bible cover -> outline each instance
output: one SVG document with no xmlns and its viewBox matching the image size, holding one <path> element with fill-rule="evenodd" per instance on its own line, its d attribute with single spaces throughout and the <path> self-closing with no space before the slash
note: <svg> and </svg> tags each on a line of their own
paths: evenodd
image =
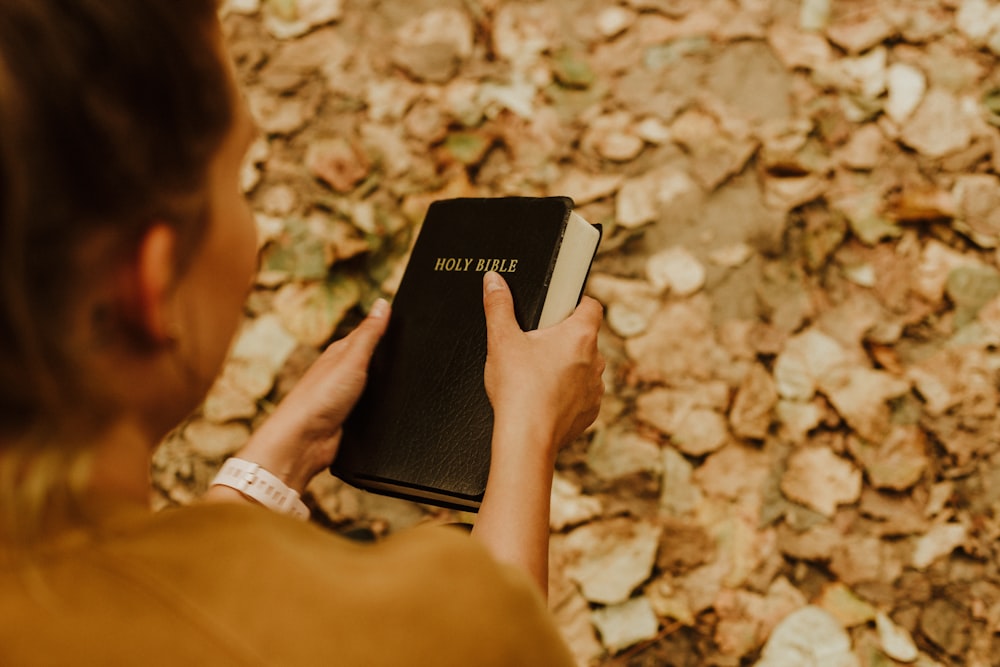
<svg viewBox="0 0 1000 667">
<path fill-rule="evenodd" d="M 517 320 L 524 331 L 537 328 L 553 269 L 574 203 L 566 197 L 509 197 L 443 200 L 432 203 L 422 225 L 396 295 L 386 333 L 374 352 L 364 393 L 345 424 L 341 445 L 330 471 L 348 483 L 373 492 L 468 511 L 476 511 L 484 493 L 489 469 L 493 414 L 484 386 L 486 330 L 482 290 L 483 273 L 498 270 L 511 288 Z M 594 255 L 586 258 L 588 272 Z"/>
</svg>

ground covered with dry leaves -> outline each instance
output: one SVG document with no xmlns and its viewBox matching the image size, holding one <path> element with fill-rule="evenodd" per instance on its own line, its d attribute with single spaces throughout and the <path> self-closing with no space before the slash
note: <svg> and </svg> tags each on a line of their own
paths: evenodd
<svg viewBox="0 0 1000 667">
<path fill-rule="evenodd" d="M 153 471 L 163 505 L 190 502 L 327 343 L 350 329 L 378 296 L 394 294 L 414 231 L 432 199 L 464 195 L 568 195 L 607 232 L 588 290 L 606 305 L 607 399 L 597 425 L 559 458 L 553 505 L 551 605 L 581 665 L 740 665 L 783 666 L 996 665 L 999 653 L 1000 353 L 1000 70 L 1000 7 L 986 0 L 477 0 L 228 0 L 226 35 L 262 132 L 243 179 L 261 228 L 262 266 L 231 361 L 200 412 L 161 447 Z M 316 480 L 306 500 L 332 529 L 383 534 L 417 523 L 455 519 L 447 512 L 363 494 L 329 478 Z"/>
</svg>

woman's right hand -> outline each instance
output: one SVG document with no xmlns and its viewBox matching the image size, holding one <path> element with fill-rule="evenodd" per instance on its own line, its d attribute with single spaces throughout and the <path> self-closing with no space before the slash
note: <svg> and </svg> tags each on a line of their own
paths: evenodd
<svg viewBox="0 0 1000 667">
<path fill-rule="evenodd" d="M 553 462 L 558 449 L 577 437 L 596 419 L 604 391 L 602 375 L 606 363 L 597 348 L 597 336 L 603 317 L 603 308 L 596 300 L 585 296 L 570 318 L 547 329 L 523 332 L 515 319 L 512 299 L 508 286 L 499 274 L 492 272 L 484 276 L 484 303 L 487 325 L 488 351 L 485 370 L 485 384 L 498 426 L 513 421 L 528 424 L 545 436 L 550 446 L 547 452 L 525 452 L 529 460 L 544 453 L 547 461 Z"/>
<path fill-rule="evenodd" d="M 553 471 L 557 450 L 582 433 L 596 418 L 604 391 L 602 378 L 605 362 L 597 348 L 597 337 L 604 311 L 598 302 L 585 296 L 573 314 L 560 324 L 541 330 L 522 332 L 515 318 L 511 294 L 504 280 L 496 272 L 484 275 L 484 304 L 487 326 L 488 349 L 485 372 L 485 387 L 494 411 L 491 465 L 484 498 L 472 533 L 499 561 L 518 567 L 530 576 L 543 593 L 547 590 L 549 517 Z"/>
</svg>

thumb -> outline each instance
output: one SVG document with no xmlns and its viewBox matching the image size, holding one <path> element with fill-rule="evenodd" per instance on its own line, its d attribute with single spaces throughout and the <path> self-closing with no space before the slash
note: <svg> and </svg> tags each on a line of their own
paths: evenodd
<svg viewBox="0 0 1000 667">
<path fill-rule="evenodd" d="M 388 324 L 390 308 L 388 302 L 381 298 L 375 301 L 367 317 L 349 335 L 351 353 L 357 355 L 367 361 L 371 356 L 378 342 L 384 333 Z"/>
<path fill-rule="evenodd" d="M 512 296 L 506 282 L 498 273 L 491 271 L 484 274 L 484 307 L 486 319 L 488 341 L 507 336 L 511 330 L 521 332 L 514 313 Z"/>
</svg>

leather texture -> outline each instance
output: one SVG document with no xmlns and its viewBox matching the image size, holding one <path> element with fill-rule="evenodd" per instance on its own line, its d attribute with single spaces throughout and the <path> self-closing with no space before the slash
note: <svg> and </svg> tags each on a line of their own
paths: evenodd
<svg viewBox="0 0 1000 667">
<path fill-rule="evenodd" d="M 367 388 L 345 426 L 339 453 L 330 471 L 353 485 L 376 492 L 475 512 L 484 492 L 489 469 L 493 413 L 484 388 L 483 375 L 486 352 L 486 331 L 482 300 L 482 270 L 476 271 L 480 259 L 517 259 L 516 271 L 502 274 L 512 290 L 518 322 L 526 330 L 536 328 L 553 268 L 573 202 L 565 197 L 529 198 L 443 199 L 432 204 L 421 227 L 394 302 L 388 329 L 372 357 Z M 434 270 L 441 258 L 463 259 L 456 265 L 467 270 Z"/>
</svg>

